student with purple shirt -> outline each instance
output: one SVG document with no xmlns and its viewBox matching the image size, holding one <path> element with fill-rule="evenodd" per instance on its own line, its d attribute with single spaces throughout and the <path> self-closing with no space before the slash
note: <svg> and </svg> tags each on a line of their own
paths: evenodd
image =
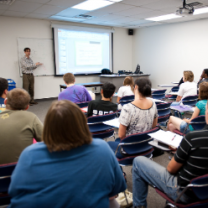
<svg viewBox="0 0 208 208">
<path fill-rule="evenodd" d="M 89 93 L 85 87 L 84 86 L 76 85 L 75 84 L 75 78 L 73 74 L 71 73 L 66 73 L 65 75 L 64 73 L 63 79 L 67 87 L 64 91 L 60 92 L 59 97 L 58 95 L 58 100 L 67 100 L 71 101 L 75 103 L 83 102 L 87 101 L 91 101 L 92 99 Z"/>
</svg>

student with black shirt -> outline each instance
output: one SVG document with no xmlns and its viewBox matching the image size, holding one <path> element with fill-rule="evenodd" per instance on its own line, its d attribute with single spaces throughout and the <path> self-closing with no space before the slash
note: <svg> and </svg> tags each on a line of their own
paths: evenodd
<svg viewBox="0 0 208 208">
<path fill-rule="evenodd" d="M 195 131 L 191 132 L 184 136 L 183 140 L 178 148 L 176 153 L 166 168 L 152 161 L 145 157 L 138 157 L 134 159 L 132 172 L 133 182 L 133 202 L 135 208 L 146 208 L 147 206 L 146 200 L 148 192 L 148 184 L 153 185 L 162 191 L 169 196 L 172 200 L 176 200 L 176 199 L 182 191 L 189 183 L 192 179 L 206 174 L 208 173 L 208 150 L 208 125 L 202 131 Z M 185 203 L 189 203 L 197 200 L 195 195 L 189 190 L 182 195 L 179 202 Z M 208 124 L 208 107 L 206 104 L 206 123 Z"/>
<path fill-rule="evenodd" d="M 88 111 L 87 116 L 90 117 L 90 116 L 103 115 L 117 111 L 117 104 L 111 102 L 114 92 L 115 94 L 115 89 L 116 89 L 115 85 L 109 82 L 107 82 L 103 84 L 101 91 L 101 96 L 102 96 L 101 100 L 96 100 L 90 101 L 89 105 L 88 106 Z"/>
</svg>

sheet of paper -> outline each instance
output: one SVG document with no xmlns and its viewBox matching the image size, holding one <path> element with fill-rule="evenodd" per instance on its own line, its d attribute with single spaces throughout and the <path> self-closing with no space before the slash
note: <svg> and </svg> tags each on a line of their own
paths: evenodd
<svg viewBox="0 0 208 208">
<path fill-rule="evenodd" d="M 183 136 L 176 134 L 172 132 L 168 131 L 158 130 L 160 131 L 156 131 L 158 132 L 148 134 L 148 135 L 157 140 L 164 143 L 165 144 L 176 147 L 177 149 L 180 144 L 183 138 Z"/>
<path fill-rule="evenodd" d="M 169 95 L 178 95 L 178 92 L 171 92 L 169 93 L 167 94 Z"/>
<path fill-rule="evenodd" d="M 112 126 L 116 128 L 119 128 L 120 122 L 119 123 L 119 118 L 117 118 L 107 121 L 103 122 L 104 124 Z"/>
</svg>

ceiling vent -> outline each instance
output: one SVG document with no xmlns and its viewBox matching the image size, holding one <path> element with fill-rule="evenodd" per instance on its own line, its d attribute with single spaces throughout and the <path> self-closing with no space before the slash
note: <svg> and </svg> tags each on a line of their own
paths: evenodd
<svg viewBox="0 0 208 208">
<path fill-rule="evenodd" d="M 86 19 L 90 19 L 94 18 L 94 16 L 86 15 L 85 14 L 81 14 L 74 17 L 75 18 Z"/>
<path fill-rule="evenodd" d="M 0 0 L 0 4 L 3 4 L 10 5 L 16 0 Z"/>
</svg>

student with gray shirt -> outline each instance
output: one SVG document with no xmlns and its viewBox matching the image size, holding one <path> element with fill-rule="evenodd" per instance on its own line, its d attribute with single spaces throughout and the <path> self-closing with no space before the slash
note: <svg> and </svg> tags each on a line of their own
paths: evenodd
<svg viewBox="0 0 208 208">
<path fill-rule="evenodd" d="M 157 125 L 158 116 L 157 109 L 155 102 L 150 99 L 146 98 L 151 96 L 151 84 L 150 80 L 145 78 L 140 78 L 142 79 L 137 79 L 135 82 L 134 92 L 135 96 L 135 100 L 132 102 L 123 106 L 120 116 L 119 121 L 120 121 L 119 132 L 119 137 L 121 140 L 127 136 L 133 134 L 147 131 L 153 128 Z"/>
</svg>

